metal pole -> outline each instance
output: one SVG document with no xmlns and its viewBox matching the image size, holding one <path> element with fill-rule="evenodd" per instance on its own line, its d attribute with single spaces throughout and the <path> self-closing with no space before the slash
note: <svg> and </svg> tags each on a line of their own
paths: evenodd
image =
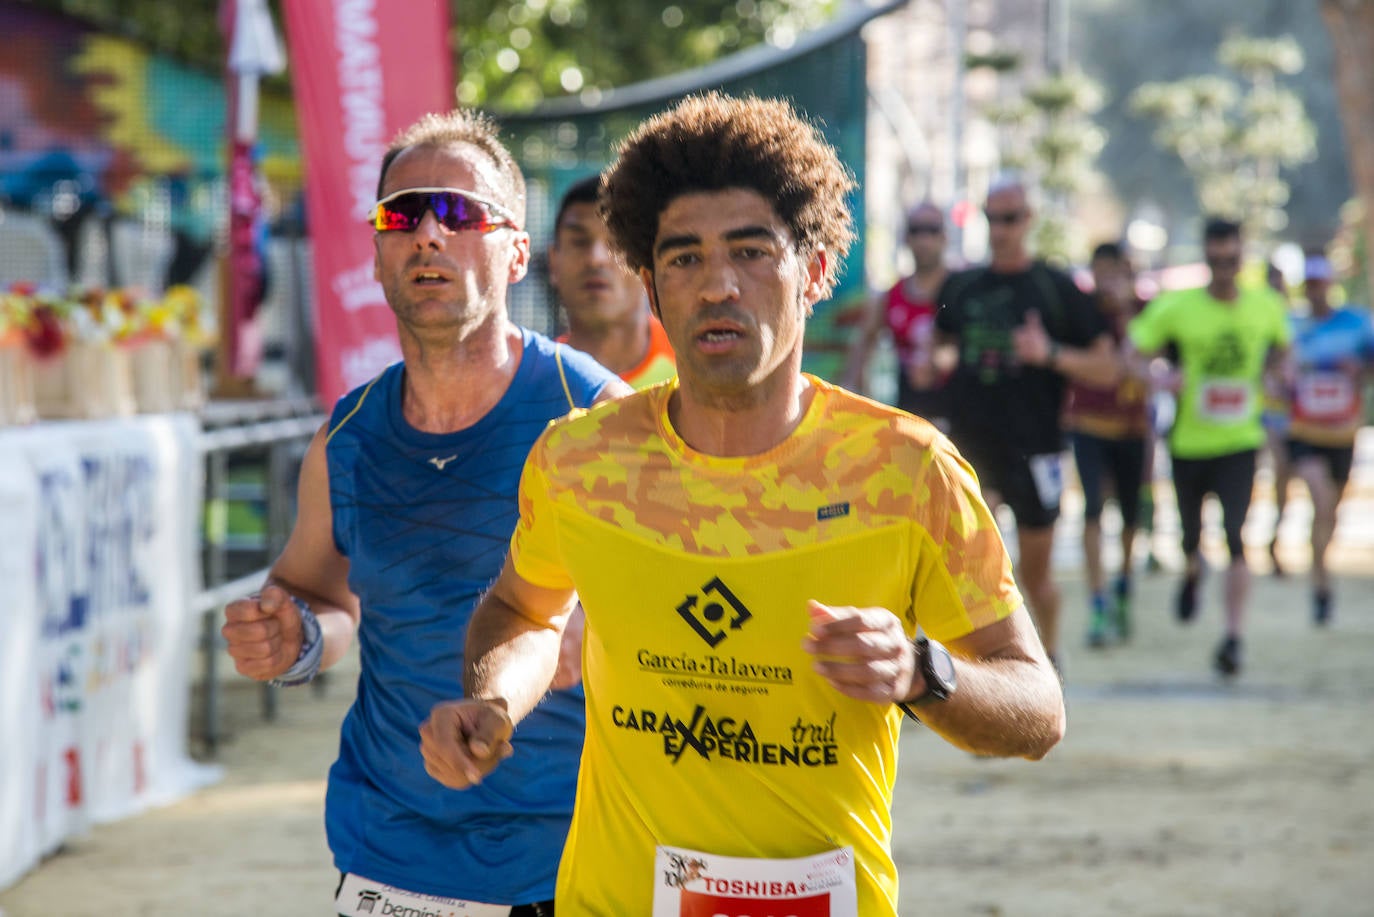
<svg viewBox="0 0 1374 917">
<path fill-rule="evenodd" d="M 222 450 L 208 453 L 206 460 L 206 488 L 209 513 L 206 535 L 208 544 L 207 576 L 211 584 L 223 583 L 227 574 L 227 562 L 225 489 L 227 474 L 227 456 Z M 218 747 L 218 663 L 219 639 L 217 626 L 222 605 L 216 604 L 202 610 L 202 646 L 204 678 L 203 709 L 205 741 L 208 753 L 213 756 Z"/>
<path fill-rule="evenodd" d="M 1062 75 L 1068 66 L 1069 58 L 1069 11 L 1071 0 L 1046 0 L 1045 13 L 1045 68 L 1047 73 L 1052 76 Z"/>
<path fill-rule="evenodd" d="M 952 187 L 948 205 L 952 207 L 966 198 L 968 194 L 964 152 L 965 92 L 965 55 L 967 35 L 967 23 L 964 3 L 957 1 L 945 5 L 949 16 L 950 40 L 953 54 L 954 66 L 949 125 Z M 951 219 L 948 223 L 950 235 L 950 245 L 954 251 L 963 252 L 963 229 Z"/>
</svg>

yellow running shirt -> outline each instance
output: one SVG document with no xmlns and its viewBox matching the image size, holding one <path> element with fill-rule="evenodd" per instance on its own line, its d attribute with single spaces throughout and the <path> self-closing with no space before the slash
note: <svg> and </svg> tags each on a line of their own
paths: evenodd
<svg viewBox="0 0 1374 917">
<path fill-rule="evenodd" d="M 588 725 L 573 823 L 560 868 L 556 906 L 560 916 L 653 914 L 656 847 L 665 846 L 741 858 L 798 858 L 853 848 L 859 914 L 896 915 L 897 875 L 890 853 L 891 805 L 901 714 L 895 706 L 849 700 L 817 675 L 801 644 L 808 631 L 807 602 L 889 608 L 913 635 L 918 625 L 935 640 L 949 640 L 1005 617 L 1021 605 L 1004 545 L 971 470 L 947 439 L 926 422 L 807 376 L 816 393 L 799 427 L 780 446 L 757 456 L 724 459 L 694 452 L 673 431 L 665 411 L 676 380 L 551 424 L 528 458 L 520 490 L 521 519 L 512 540 L 512 561 L 521 577 L 544 588 L 576 588 L 586 613 L 583 666 Z"/>
</svg>

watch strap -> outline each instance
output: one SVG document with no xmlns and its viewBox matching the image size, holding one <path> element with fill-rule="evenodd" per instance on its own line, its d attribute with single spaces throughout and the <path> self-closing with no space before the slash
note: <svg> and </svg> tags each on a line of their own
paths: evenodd
<svg viewBox="0 0 1374 917">
<path fill-rule="evenodd" d="M 917 696 L 895 703 L 906 715 L 919 722 L 920 718 L 912 708 L 924 705 L 932 701 L 946 700 L 950 693 L 942 688 L 940 680 L 935 674 L 931 661 L 931 641 L 923 635 L 912 641 L 915 657 L 916 670 L 921 673 L 925 689 Z"/>
</svg>

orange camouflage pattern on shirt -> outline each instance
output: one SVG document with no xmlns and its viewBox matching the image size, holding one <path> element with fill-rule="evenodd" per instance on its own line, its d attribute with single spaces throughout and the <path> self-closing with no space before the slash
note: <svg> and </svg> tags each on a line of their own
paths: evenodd
<svg viewBox="0 0 1374 917">
<path fill-rule="evenodd" d="M 703 455 L 684 443 L 668 421 L 668 403 L 676 388 L 676 380 L 569 416 L 552 424 L 531 453 L 520 495 L 521 520 L 512 542 L 513 558 L 534 555 L 516 568 L 529 580 L 551 588 L 572 586 L 556 563 L 544 563 L 558 552 L 545 539 L 532 551 L 529 541 L 558 527 L 542 527 L 537 514 L 550 507 L 584 513 L 620 529 L 623 534 L 698 556 L 737 557 L 786 551 L 897 524 L 913 525 L 913 601 L 930 574 L 949 581 L 963 608 L 944 612 L 964 619 L 956 630 L 963 633 L 1008 615 L 1021 605 L 1007 551 L 973 472 L 946 437 L 926 421 L 807 376 L 816 393 L 799 427 L 778 447 L 757 456 L 730 458 Z"/>
</svg>

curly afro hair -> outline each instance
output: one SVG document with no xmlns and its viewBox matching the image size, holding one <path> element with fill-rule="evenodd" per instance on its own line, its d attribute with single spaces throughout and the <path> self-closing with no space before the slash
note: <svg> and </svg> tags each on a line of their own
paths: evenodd
<svg viewBox="0 0 1374 917">
<path fill-rule="evenodd" d="M 854 236 L 846 195 L 857 186 L 852 176 L 814 126 L 799 116 L 787 101 L 752 97 L 737 98 L 715 92 L 686 98 L 670 110 L 648 119 L 620 144 L 617 162 L 605 173 L 600 194 L 600 209 L 614 240 L 632 269 L 651 268 L 660 214 L 678 197 L 687 193 L 742 189 L 754 190 L 770 201 L 795 238 L 799 252 L 807 258 L 823 245 L 826 252 L 826 290 L 831 291 Z"/>
</svg>

